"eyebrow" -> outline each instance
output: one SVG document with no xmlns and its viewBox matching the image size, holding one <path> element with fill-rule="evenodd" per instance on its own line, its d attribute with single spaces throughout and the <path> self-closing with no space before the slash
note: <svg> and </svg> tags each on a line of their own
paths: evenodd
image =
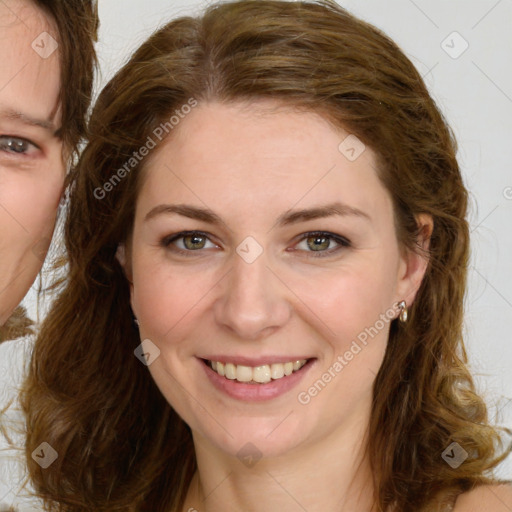
<svg viewBox="0 0 512 512">
<path fill-rule="evenodd" d="M 54 123 L 49 120 L 35 118 L 27 114 L 13 110 L 7 109 L 5 110 L 0 110 L 0 118 L 6 119 L 12 121 L 16 121 L 28 126 L 38 127 L 50 132 L 52 135 L 57 136 L 57 129 L 54 124 Z"/>
<path fill-rule="evenodd" d="M 339 202 L 335 202 L 324 206 L 313 207 L 308 209 L 290 210 L 281 215 L 275 224 L 281 227 L 311 220 L 336 216 L 360 218 L 369 221 L 373 220 L 368 214 L 357 208 Z M 208 208 L 203 208 L 182 204 L 162 204 L 155 207 L 146 214 L 144 221 L 149 221 L 157 216 L 165 214 L 167 215 L 174 214 L 216 225 L 224 224 L 223 220 L 218 215 Z"/>
</svg>

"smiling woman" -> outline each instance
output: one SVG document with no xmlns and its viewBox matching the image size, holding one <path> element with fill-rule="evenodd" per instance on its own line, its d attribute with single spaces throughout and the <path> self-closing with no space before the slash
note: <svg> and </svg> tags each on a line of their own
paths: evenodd
<svg viewBox="0 0 512 512">
<path fill-rule="evenodd" d="M 414 67 L 390 39 L 331 2 L 246 1 L 211 5 L 201 17 L 174 20 L 153 35 L 104 89 L 91 116 L 90 139 L 78 166 L 66 228 L 69 274 L 37 340 L 22 398 L 28 429 L 26 452 L 31 480 L 49 510 L 70 511 L 310 511 L 411 512 L 483 509 L 481 495 L 494 512 L 511 499 L 508 487 L 493 485 L 492 471 L 502 459 L 499 431 L 491 426 L 467 369 L 461 329 L 469 243 L 467 196 L 455 156 L 455 140 Z M 192 102 L 196 105 L 108 190 L 104 187 L 161 128 L 171 115 Z"/>
</svg>

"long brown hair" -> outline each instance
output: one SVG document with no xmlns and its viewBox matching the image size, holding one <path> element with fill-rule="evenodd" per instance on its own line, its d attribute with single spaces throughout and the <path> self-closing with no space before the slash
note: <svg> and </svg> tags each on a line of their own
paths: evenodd
<svg viewBox="0 0 512 512">
<path fill-rule="evenodd" d="M 499 461 L 499 432 L 488 424 L 485 404 L 476 393 L 468 370 L 462 338 L 463 301 L 468 263 L 469 233 L 466 217 L 467 195 L 456 159 L 455 139 L 413 65 L 390 39 L 372 26 L 355 18 L 332 1 L 298 2 L 247 0 L 209 6 L 202 16 L 177 18 L 154 34 L 108 84 L 100 96 L 90 122 L 90 140 L 78 166 L 65 233 L 70 273 L 38 337 L 22 399 L 28 427 L 26 450 L 31 480 L 51 511 L 180 511 L 196 464 L 190 430 L 164 399 L 144 366 L 132 355 L 140 340 L 131 314 L 128 283 L 115 256 L 117 246 L 131 234 L 138 188 L 145 161 L 135 162 L 134 155 L 177 110 L 191 101 L 232 101 L 271 98 L 319 113 L 355 135 L 375 151 L 379 159 L 379 176 L 393 198 L 397 236 L 404 249 L 417 250 L 416 214 L 431 214 L 434 220 L 429 267 L 406 325 L 392 323 L 386 355 L 375 383 L 370 429 L 369 453 L 374 472 L 377 509 L 401 512 L 435 510 L 440 502 L 484 481 Z M 29 456 L 42 441 L 48 442 L 60 456 L 44 471 Z M 470 456 L 456 471 L 440 455 L 453 442 L 457 442 Z"/>
</svg>

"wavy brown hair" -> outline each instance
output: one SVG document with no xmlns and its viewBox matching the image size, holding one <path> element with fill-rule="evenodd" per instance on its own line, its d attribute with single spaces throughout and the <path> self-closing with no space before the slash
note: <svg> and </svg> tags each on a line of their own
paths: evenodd
<svg viewBox="0 0 512 512">
<path fill-rule="evenodd" d="M 269 98 L 323 115 L 328 120 L 356 135 L 378 155 L 378 175 L 393 198 L 397 236 L 404 249 L 417 250 L 417 214 L 426 213 L 434 218 L 428 269 L 406 324 L 392 323 L 387 351 L 375 383 L 368 450 L 374 473 L 376 509 L 400 512 L 440 510 L 440 504 L 475 485 L 489 482 L 492 469 L 501 461 L 499 432 L 488 424 L 486 408 L 468 372 L 462 337 L 463 302 L 468 264 L 469 234 L 466 212 L 468 198 L 457 162 L 455 139 L 412 63 L 388 37 L 328 0 L 312 2 L 244 1 L 212 5 L 199 17 L 181 17 L 164 26 L 146 41 L 101 93 L 90 122 L 90 141 L 79 162 L 65 233 L 70 272 L 39 334 L 22 397 L 28 432 L 26 451 L 31 480 L 50 511 L 180 511 L 196 464 L 190 430 L 161 395 L 146 368 L 132 354 L 141 342 L 131 314 L 128 283 L 115 255 L 118 244 L 127 240 L 132 230 L 135 204 L 146 159 L 113 184 L 101 199 L 96 192 L 137 152 L 158 125 L 193 97 L 197 102 L 253 100 Z M 56 462 L 43 471 L 29 455 L 44 440 L 60 454 Z M 451 442 L 458 442 L 471 456 L 455 471 L 440 456 Z"/>
</svg>

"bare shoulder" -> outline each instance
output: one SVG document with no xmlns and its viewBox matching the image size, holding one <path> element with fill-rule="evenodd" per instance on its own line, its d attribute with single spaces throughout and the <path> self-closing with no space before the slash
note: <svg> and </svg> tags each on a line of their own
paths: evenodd
<svg viewBox="0 0 512 512">
<path fill-rule="evenodd" d="M 512 511 L 512 486 L 507 484 L 501 484 L 499 485 L 482 485 L 468 492 L 461 494 L 458 498 L 453 512 L 508 512 Z"/>
</svg>

